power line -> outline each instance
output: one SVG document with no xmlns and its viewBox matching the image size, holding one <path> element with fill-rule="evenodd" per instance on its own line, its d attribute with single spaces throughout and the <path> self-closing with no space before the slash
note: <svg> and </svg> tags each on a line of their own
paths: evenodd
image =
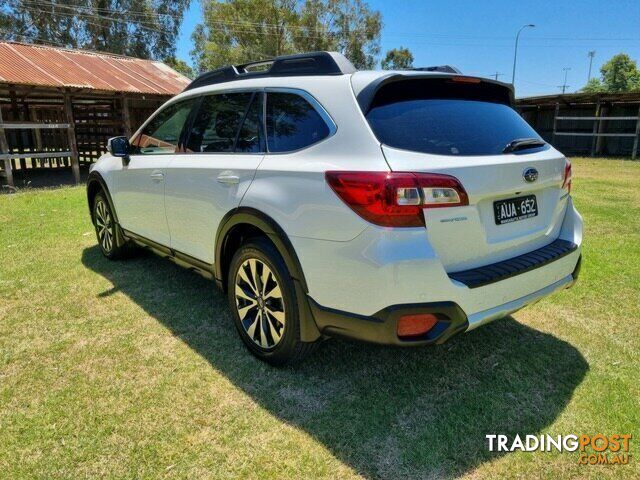
<svg viewBox="0 0 640 480">
<path fill-rule="evenodd" d="M 41 38 L 36 36 L 25 34 L 18 34 L 11 31 L 7 29 L 0 27 L 0 31 L 2 31 L 6 33 L 5 37 L 18 37 L 23 39 L 36 40 L 40 41 L 42 45 L 49 46 L 59 47 L 63 47 L 68 48 L 68 44 L 63 43 Z M 7 38 L 4 38 L 5 41 L 11 41 Z"/>
<path fill-rule="evenodd" d="M 183 15 L 175 14 L 129 10 L 119 10 L 97 7 L 63 5 L 40 0 L 22 0 L 22 3 L 48 7 L 70 9 L 74 11 L 81 8 L 88 9 L 92 12 L 97 12 L 113 14 L 126 14 L 127 16 L 160 17 L 182 20 Z M 503 36 L 491 36 L 413 32 L 391 32 L 384 32 L 384 36 L 409 37 L 433 37 L 437 39 L 452 39 L 471 40 L 478 39 L 511 41 L 511 37 Z M 225 20 L 204 22 L 234 27 L 245 27 L 252 28 L 257 26 L 264 28 L 280 29 L 284 28 L 301 30 L 306 32 L 311 31 L 326 33 L 326 28 L 314 28 L 301 25 L 290 25 L 261 22 L 254 22 L 242 20 Z M 605 37 L 580 37 L 558 36 L 541 37 L 535 36 L 536 40 L 562 41 L 596 41 L 619 42 L 640 42 L 640 37 L 621 37 L 617 38 Z M 556 45 L 527 45 L 531 46 L 542 46 L 557 47 Z M 102 15 L 102 19 L 111 19 Z"/>
<path fill-rule="evenodd" d="M 289 35 L 295 38 L 300 38 L 323 39 L 328 37 L 332 34 L 328 32 L 324 35 L 310 35 L 306 33 L 293 34 L 286 31 L 297 26 L 281 25 L 277 26 L 280 31 L 276 32 L 257 32 L 254 26 L 250 29 L 248 25 L 246 28 L 240 27 L 226 28 L 226 32 L 239 33 L 254 33 L 257 35 L 269 35 L 274 36 Z M 101 20 L 129 25 L 132 22 L 117 18 L 113 18 L 95 14 L 71 12 L 56 12 L 53 14 L 71 18 L 81 18 L 85 22 L 92 25 L 100 27 L 104 27 L 104 25 L 86 20 L 88 19 Z M 143 29 L 159 33 L 174 34 L 170 30 L 147 26 L 149 24 L 136 21 L 138 27 Z M 220 22 L 214 21 L 210 24 L 226 27 L 235 22 Z M 27 10 L 35 10 L 41 13 L 51 14 L 52 13 L 33 6 L 28 6 Z M 275 25 L 264 24 L 268 29 L 270 26 L 277 27 Z M 41 3 L 35 2 L 30 2 L 33 4 L 42 5 Z"/>
</svg>

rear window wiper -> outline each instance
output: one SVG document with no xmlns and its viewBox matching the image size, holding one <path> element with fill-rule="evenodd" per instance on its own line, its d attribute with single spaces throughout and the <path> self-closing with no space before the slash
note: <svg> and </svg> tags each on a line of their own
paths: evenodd
<svg viewBox="0 0 640 480">
<path fill-rule="evenodd" d="M 522 138 L 520 139 L 516 139 L 508 143 L 503 149 L 502 153 L 510 153 L 515 151 L 544 146 L 547 144 L 543 140 L 536 138 Z"/>
</svg>

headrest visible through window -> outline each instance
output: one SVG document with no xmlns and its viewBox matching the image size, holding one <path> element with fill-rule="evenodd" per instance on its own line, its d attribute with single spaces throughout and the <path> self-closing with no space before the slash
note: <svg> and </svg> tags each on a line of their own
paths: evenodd
<svg viewBox="0 0 640 480">
<path fill-rule="evenodd" d="M 215 127 L 216 133 L 219 138 L 231 139 L 235 137 L 239 121 L 240 121 L 240 116 L 239 112 L 226 110 L 218 112 L 215 122 Z"/>
</svg>

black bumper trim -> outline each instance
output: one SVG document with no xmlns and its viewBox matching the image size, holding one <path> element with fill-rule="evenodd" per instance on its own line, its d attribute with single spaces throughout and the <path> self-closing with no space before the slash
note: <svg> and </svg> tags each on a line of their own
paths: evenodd
<svg viewBox="0 0 640 480">
<path fill-rule="evenodd" d="M 563 257 L 573 252 L 578 248 L 576 244 L 562 239 L 558 239 L 550 244 L 537 250 L 500 262 L 477 268 L 448 274 L 449 278 L 464 284 L 470 288 L 476 288 L 507 279 L 514 276 L 527 272 L 546 265 Z"/>
<path fill-rule="evenodd" d="M 395 305 L 387 307 L 370 316 L 366 316 L 321 306 L 308 296 L 308 302 L 314 319 L 319 330 L 324 334 L 330 336 L 339 336 L 373 343 L 404 346 L 415 346 L 442 343 L 468 327 L 467 317 L 463 310 L 454 302 L 442 302 L 407 304 Z M 405 314 L 431 313 L 437 316 L 440 321 L 428 332 L 424 336 L 408 339 L 399 339 L 396 331 L 398 319 Z"/>
</svg>

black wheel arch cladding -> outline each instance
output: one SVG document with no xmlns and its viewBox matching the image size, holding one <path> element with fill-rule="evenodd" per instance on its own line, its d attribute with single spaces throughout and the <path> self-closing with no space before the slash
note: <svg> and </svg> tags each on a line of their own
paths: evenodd
<svg viewBox="0 0 640 480">
<path fill-rule="evenodd" d="M 233 237 L 233 229 L 250 226 L 268 238 L 282 258 L 292 278 L 298 303 L 300 318 L 300 334 L 302 342 L 312 342 L 321 337 L 307 300 L 308 287 L 297 255 L 288 237 L 282 228 L 270 217 L 258 210 L 248 207 L 239 207 L 227 213 L 220 223 L 216 236 L 215 250 L 214 273 L 217 284 L 226 290 L 226 278 L 233 253 L 225 251 L 228 246 L 229 239 Z"/>
</svg>

